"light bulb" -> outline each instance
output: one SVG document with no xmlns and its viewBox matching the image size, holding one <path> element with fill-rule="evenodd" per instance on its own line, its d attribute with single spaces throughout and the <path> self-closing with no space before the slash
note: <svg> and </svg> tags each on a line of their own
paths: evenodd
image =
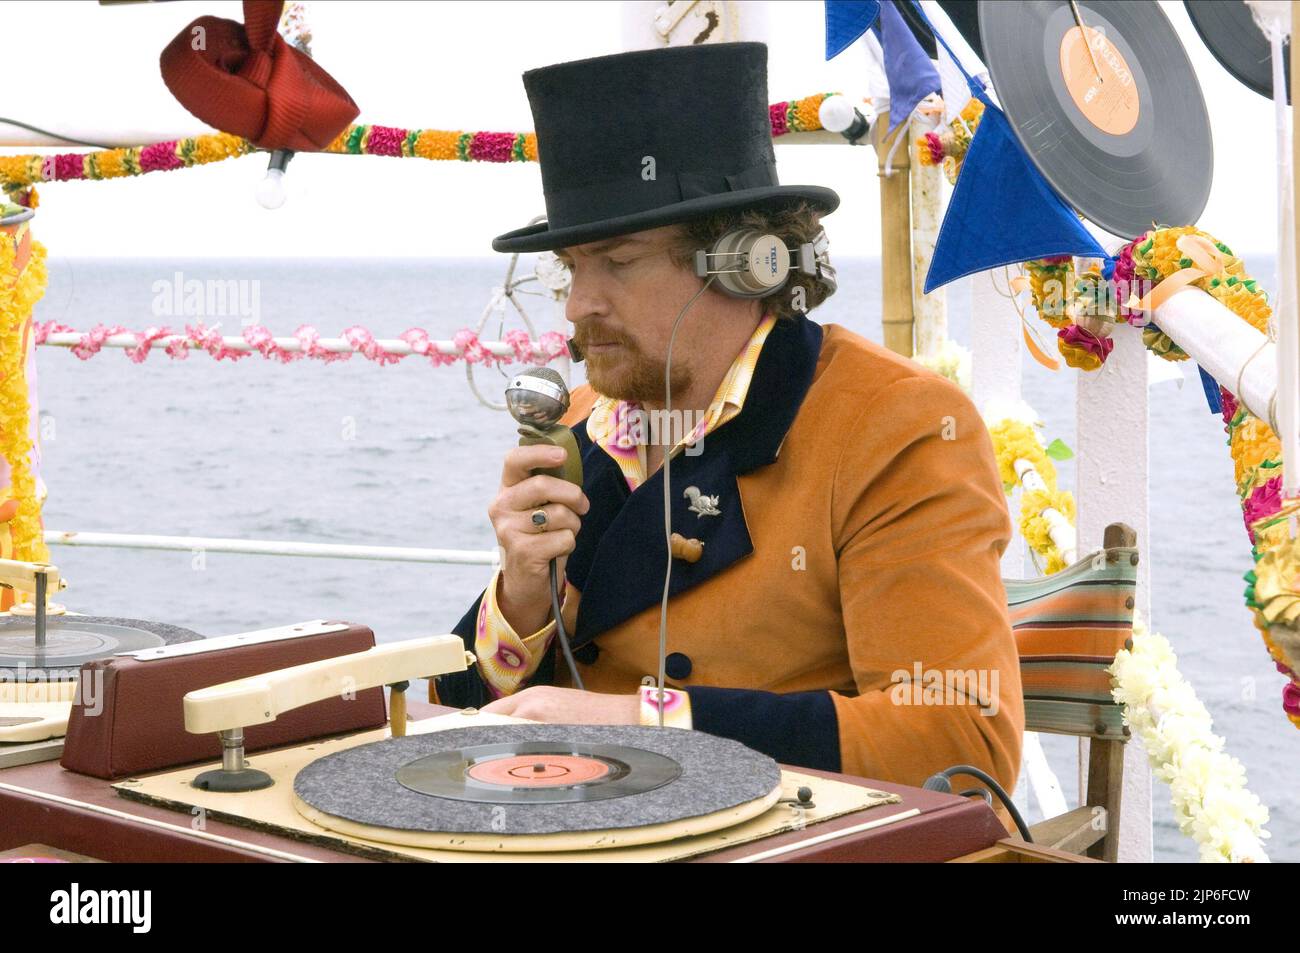
<svg viewBox="0 0 1300 953">
<path fill-rule="evenodd" d="M 824 129 L 833 132 L 843 132 L 851 126 L 855 118 L 855 108 L 848 98 L 842 95 L 834 95 L 824 99 L 819 108 L 819 119 Z"/>
<path fill-rule="evenodd" d="M 258 185 L 256 189 L 256 198 L 263 208 L 270 210 L 276 209 L 282 206 L 286 200 L 287 196 L 283 179 L 284 173 L 283 169 L 269 168 L 265 177 Z"/>
</svg>

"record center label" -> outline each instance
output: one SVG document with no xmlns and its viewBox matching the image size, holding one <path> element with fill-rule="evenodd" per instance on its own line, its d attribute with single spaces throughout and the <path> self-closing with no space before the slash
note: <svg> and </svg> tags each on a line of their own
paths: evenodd
<svg viewBox="0 0 1300 953">
<path fill-rule="evenodd" d="M 1139 117 L 1140 103 L 1133 76 L 1123 55 L 1099 30 L 1085 27 L 1088 38 L 1087 46 L 1080 28 L 1072 27 L 1064 33 L 1060 48 L 1060 66 L 1066 87 L 1074 103 L 1088 120 L 1101 131 L 1116 136 L 1128 134 L 1136 125 Z"/>
<path fill-rule="evenodd" d="M 502 785 L 509 787 L 535 787 L 568 786 L 598 781 L 610 775 L 610 765 L 596 758 L 559 754 L 534 754 L 492 759 L 479 762 L 471 766 L 466 773 L 471 778 L 481 783 Z"/>
</svg>

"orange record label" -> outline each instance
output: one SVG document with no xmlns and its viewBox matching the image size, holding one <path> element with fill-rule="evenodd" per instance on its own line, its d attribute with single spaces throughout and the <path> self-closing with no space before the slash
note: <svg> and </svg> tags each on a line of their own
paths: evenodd
<svg viewBox="0 0 1300 953">
<path fill-rule="evenodd" d="M 478 782 L 513 787 L 544 787 L 569 786 L 599 780 L 609 774 L 609 766 L 599 759 L 563 754 L 538 754 L 506 757 L 477 763 L 468 769 L 467 775 Z"/>
<path fill-rule="evenodd" d="M 1123 55 L 1099 30 L 1086 26 L 1087 42 L 1085 46 L 1083 32 L 1076 26 L 1067 30 L 1060 45 L 1060 64 L 1066 87 L 1073 101 L 1087 119 L 1099 130 L 1112 135 L 1124 135 L 1133 129 L 1139 119 L 1140 105 L 1134 78 Z"/>
</svg>

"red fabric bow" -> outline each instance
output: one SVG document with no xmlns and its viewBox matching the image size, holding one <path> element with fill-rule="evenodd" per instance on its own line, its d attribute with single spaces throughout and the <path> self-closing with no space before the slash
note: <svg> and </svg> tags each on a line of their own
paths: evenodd
<svg viewBox="0 0 1300 953">
<path fill-rule="evenodd" d="M 244 23 L 205 15 L 195 20 L 173 39 L 160 55 L 162 78 L 176 99 L 195 116 L 217 129 L 246 138 L 262 149 L 323 150 L 359 114 L 359 108 L 344 89 L 312 59 L 288 44 L 277 31 L 282 3 L 278 0 L 244 0 Z"/>
</svg>

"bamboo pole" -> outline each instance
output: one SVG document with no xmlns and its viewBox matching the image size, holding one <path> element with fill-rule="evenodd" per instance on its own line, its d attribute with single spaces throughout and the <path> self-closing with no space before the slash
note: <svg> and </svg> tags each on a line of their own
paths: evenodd
<svg viewBox="0 0 1300 953">
<path fill-rule="evenodd" d="M 884 174 L 889 154 L 898 136 L 907 136 L 911 125 L 907 122 L 900 123 L 892 135 L 886 135 L 887 113 L 872 128 L 872 141 L 877 152 L 881 205 L 882 325 L 884 345 L 896 353 L 909 357 L 913 355 L 913 318 L 909 153 L 907 143 L 901 143 L 893 155 L 890 175 Z"/>
</svg>

